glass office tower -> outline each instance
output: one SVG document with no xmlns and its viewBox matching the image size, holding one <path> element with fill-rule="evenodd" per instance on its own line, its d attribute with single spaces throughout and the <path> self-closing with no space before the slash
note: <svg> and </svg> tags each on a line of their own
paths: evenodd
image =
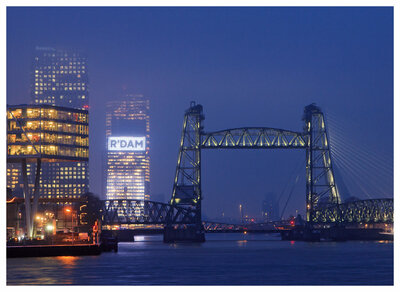
<svg viewBox="0 0 400 292">
<path fill-rule="evenodd" d="M 48 105 L 85 110 L 89 110 L 89 97 L 88 80 L 87 59 L 85 55 L 76 51 L 61 50 L 45 47 L 36 47 L 32 61 L 30 85 L 31 89 L 31 104 L 36 105 Z M 89 164 L 87 160 L 83 162 L 50 162 L 42 163 L 42 169 L 43 177 L 48 181 L 40 183 L 40 189 L 44 191 L 39 193 L 46 196 L 61 194 L 65 196 L 78 196 L 89 191 Z M 13 192 L 18 195 L 21 191 L 21 176 L 20 165 L 11 163 L 7 163 L 7 186 Z M 27 163 L 29 180 L 33 180 L 34 170 L 36 167 L 34 163 Z M 61 173 L 69 180 L 62 184 L 58 183 L 58 179 Z"/>
<path fill-rule="evenodd" d="M 106 195 L 106 199 L 125 199 L 148 200 L 150 195 L 150 131 L 149 108 L 149 100 L 141 95 L 127 95 L 123 99 L 112 101 L 107 103 L 106 121 L 106 138 L 107 136 L 105 171 L 105 182 L 104 191 Z"/>
<path fill-rule="evenodd" d="M 31 103 L 36 104 L 46 104 L 87 110 L 89 106 L 88 78 L 87 63 L 86 57 L 82 53 L 71 51 L 58 50 L 51 48 L 45 48 L 37 47 L 32 65 L 31 80 Z"/>
<path fill-rule="evenodd" d="M 79 190 L 87 181 L 85 175 L 69 169 L 61 166 L 66 160 L 73 161 L 77 165 L 85 163 L 88 159 L 89 140 L 88 135 L 88 111 L 48 105 L 16 105 L 7 107 L 7 161 L 15 167 L 7 169 L 7 187 L 18 193 L 18 186 L 20 194 L 15 194 L 22 196 L 21 157 L 28 160 L 42 159 L 42 165 L 51 165 L 51 167 L 42 168 L 40 179 L 40 189 L 39 193 L 42 197 L 55 198 L 76 197 L 80 195 Z M 33 188 L 36 166 L 28 163 L 27 171 L 30 188 Z"/>
</svg>

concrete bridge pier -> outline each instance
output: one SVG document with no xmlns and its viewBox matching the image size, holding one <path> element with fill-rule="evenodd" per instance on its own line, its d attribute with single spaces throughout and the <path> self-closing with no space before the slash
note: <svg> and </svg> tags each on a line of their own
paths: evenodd
<svg viewBox="0 0 400 292">
<path fill-rule="evenodd" d="M 195 225 L 191 225 L 193 226 L 187 226 L 184 228 L 176 228 L 173 226 L 166 226 L 164 229 L 164 242 L 166 243 L 183 242 L 205 242 L 205 234 L 203 229 Z"/>
</svg>

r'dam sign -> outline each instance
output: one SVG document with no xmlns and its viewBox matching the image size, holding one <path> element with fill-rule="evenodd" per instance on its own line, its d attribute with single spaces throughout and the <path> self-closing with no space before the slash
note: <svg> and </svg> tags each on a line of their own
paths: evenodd
<svg viewBox="0 0 400 292">
<path fill-rule="evenodd" d="M 146 145 L 146 138 L 144 137 L 109 137 L 108 140 L 108 150 L 111 151 L 145 151 Z"/>
</svg>

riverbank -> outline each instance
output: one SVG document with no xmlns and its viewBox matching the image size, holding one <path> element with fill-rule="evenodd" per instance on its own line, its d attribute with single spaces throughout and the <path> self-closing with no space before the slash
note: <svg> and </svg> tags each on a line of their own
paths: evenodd
<svg viewBox="0 0 400 292">
<path fill-rule="evenodd" d="M 101 250 L 100 245 L 96 244 L 79 244 L 73 245 L 33 245 L 11 246 L 7 246 L 7 258 L 30 257 L 38 257 L 61 256 L 76 256 L 93 255 L 97 255 L 101 254 Z"/>
</svg>

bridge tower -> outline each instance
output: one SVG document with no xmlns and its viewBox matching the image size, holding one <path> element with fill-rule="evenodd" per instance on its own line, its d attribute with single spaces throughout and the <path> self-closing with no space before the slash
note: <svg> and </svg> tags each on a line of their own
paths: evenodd
<svg viewBox="0 0 400 292">
<path fill-rule="evenodd" d="M 201 202 L 202 198 L 201 191 L 201 136 L 203 128 L 203 119 L 204 121 L 203 108 L 201 105 L 196 105 L 195 102 L 191 102 L 190 107 L 185 113 L 177 165 L 173 188 L 172 196 L 170 204 L 174 206 L 181 206 L 194 211 L 193 224 L 187 224 L 185 230 L 173 229 L 170 225 L 174 222 L 173 218 L 169 218 L 170 224 L 167 225 L 164 237 L 164 241 L 186 240 L 195 241 L 204 241 L 204 232 L 201 217 Z"/>
<path fill-rule="evenodd" d="M 305 122 L 305 127 L 304 127 L 307 144 L 306 145 L 306 218 L 307 222 L 312 223 L 315 221 L 315 210 L 317 206 L 327 206 L 340 204 L 340 197 L 336 185 L 333 172 L 333 167 L 326 125 L 323 113 L 320 108 L 313 104 L 305 106 L 303 118 Z"/>
</svg>

